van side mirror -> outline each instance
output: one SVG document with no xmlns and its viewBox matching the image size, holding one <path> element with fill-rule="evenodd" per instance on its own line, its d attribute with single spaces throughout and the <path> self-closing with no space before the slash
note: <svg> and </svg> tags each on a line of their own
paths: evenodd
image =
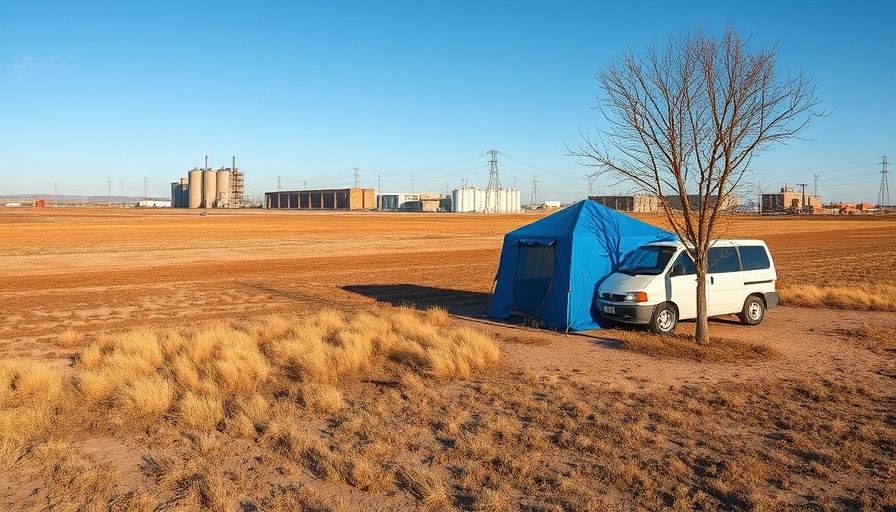
<svg viewBox="0 0 896 512">
<path fill-rule="evenodd" d="M 685 270 L 683 265 L 681 264 L 675 264 L 672 268 L 670 275 L 670 277 L 674 277 L 678 276 L 683 275 L 685 274 Z"/>
</svg>

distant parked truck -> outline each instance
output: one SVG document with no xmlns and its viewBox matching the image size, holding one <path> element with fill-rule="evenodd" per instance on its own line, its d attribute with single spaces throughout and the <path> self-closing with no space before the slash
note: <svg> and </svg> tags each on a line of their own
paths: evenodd
<svg viewBox="0 0 896 512">
<path fill-rule="evenodd" d="M 671 333 L 679 320 L 697 318 L 696 297 L 696 268 L 684 244 L 677 242 L 656 242 L 641 246 L 626 257 L 620 268 L 600 283 L 594 304 L 596 312 L 608 320 L 636 324 L 646 324 L 652 332 Z M 776 269 L 766 244 L 760 240 L 716 240 L 709 250 L 709 266 L 706 285 L 708 316 L 736 314 L 743 325 L 757 325 L 762 321 L 766 309 L 777 306 L 779 300 Z"/>
</svg>

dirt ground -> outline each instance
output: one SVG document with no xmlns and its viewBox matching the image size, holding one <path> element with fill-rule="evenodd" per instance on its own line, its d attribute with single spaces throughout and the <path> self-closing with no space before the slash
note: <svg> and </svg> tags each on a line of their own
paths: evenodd
<svg viewBox="0 0 896 512">
<path fill-rule="evenodd" d="M 562 341 L 545 344 L 513 343 L 521 328 L 484 319 L 504 233 L 539 218 L 543 213 L 496 215 L 383 213 L 312 213 L 256 211 L 213 211 L 202 217 L 194 210 L 0 208 L 0 358 L 33 359 L 69 364 L 72 353 L 51 341 L 69 330 L 91 337 L 141 326 L 180 326 L 207 319 L 247 319 L 270 314 L 301 316 L 328 306 L 343 311 L 370 310 L 400 304 L 443 307 L 458 320 L 491 334 L 500 342 L 505 364 L 548 381 L 564 378 L 625 392 L 788 376 L 813 380 L 819 376 L 869 387 L 893 402 L 896 395 L 896 364 L 893 355 L 858 349 L 856 341 L 845 334 L 866 325 L 896 325 L 896 313 L 809 309 L 783 306 L 770 310 L 761 326 L 743 327 L 732 317 L 712 320 L 710 335 L 770 344 L 783 355 L 769 361 L 718 363 L 660 359 L 616 349 L 612 333 L 598 330 L 568 335 L 526 329 L 528 334 Z M 896 282 L 896 217 L 871 219 L 737 218 L 728 223 L 726 237 L 764 238 L 770 246 L 784 287 L 794 283 Z M 639 218 L 663 226 L 664 218 L 648 214 Z M 683 322 L 678 331 L 692 330 L 693 323 Z"/>
</svg>

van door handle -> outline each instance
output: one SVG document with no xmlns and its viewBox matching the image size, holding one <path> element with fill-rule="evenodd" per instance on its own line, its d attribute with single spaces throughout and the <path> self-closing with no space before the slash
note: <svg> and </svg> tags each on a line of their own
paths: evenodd
<svg viewBox="0 0 896 512">
<path fill-rule="evenodd" d="M 710 281 L 711 285 L 714 284 L 714 277 L 712 276 L 710 276 Z"/>
</svg>

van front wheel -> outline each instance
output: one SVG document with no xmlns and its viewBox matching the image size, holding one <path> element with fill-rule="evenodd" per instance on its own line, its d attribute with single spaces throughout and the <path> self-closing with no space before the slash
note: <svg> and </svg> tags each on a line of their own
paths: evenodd
<svg viewBox="0 0 896 512">
<path fill-rule="evenodd" d="M 763 301 L 759 296 L 751 295 L 746 299 L 741 313 L 737 315 L 742 324 L 749 325 L 758 325 L 763 320 L 765 309 L 765 305 Z"/>
<path fill-rule="evenodd" d="M 674 306 L 669 303 L 663 303 L 656 306 L 650 322 L 649 329 L 656 334 L 667 334 L 673 331 L 677 322 L 677 312 Z"/>
</svg>

